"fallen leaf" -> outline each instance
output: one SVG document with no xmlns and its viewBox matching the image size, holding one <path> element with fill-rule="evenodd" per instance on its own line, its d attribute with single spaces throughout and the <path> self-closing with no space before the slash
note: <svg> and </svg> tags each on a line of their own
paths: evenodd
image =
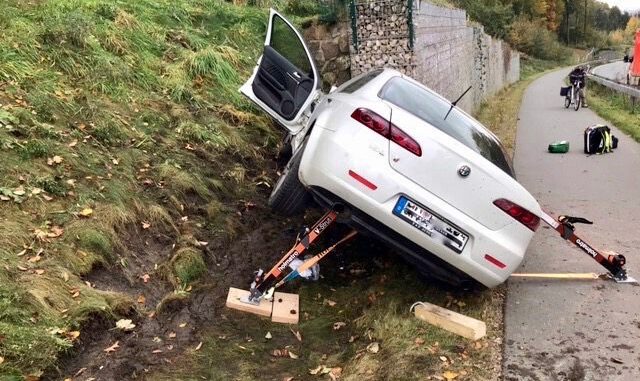
<svg viewBox="0 0 640 381">
<path fill-rule="evenodd" d="M 152 225 L 149 222 L 145 221 L 143 221 L 142 223 L 142 227 L 143 229 L 147 229 Z"/>
<path fill-rule="evenodd" d="M 439 359 L 443 362 L 448 362 L 448 358 L 445 356 L 440 356 Z"/>
<path fill-rule="evenodd" d="M 21 271 L 27 271 L 28 269 L 28 268 L 18 265 L 17 268 Z"/>
<path fill-rule="evenodd" d="M 129 331 L 133 329 L 136 325 L 132 323 L 132 319 L 121 319 L 116 322 L 116 328 L 120 329 L 124 331 Z"/>
<path fill-rule="evenodd" d="M 293 381 L 294 379 L 294 377 L 285 377 L 281 380 L 284 381 Z"/>
<path fill-rule="evenodd" d="M 170 332 L 168 335 L 169 338 L 174 338 L 178 335 L 174 332 Z"/>
<path fill-rule="evenodd" d="M 103 351 L 107 353 L 115 352 L 119 346 L 119 341 L 116 341 L 115 343 L 107 348 L 106 347 Z"/>
<path fill-rule="evenodd" d="M 270 352 L 272 356 L 277 357 L 290 357 L 290 352 L 286 349 L 275 349 Z"/>
<path fill-rule="evenodd" d="M 139 297 L 137 299 L 137 303 L 142 304 L 144 304 L 146 300 L 147 299 L 143 296 L 145 295 L 139 295 Z"/>
<path fill-rule="evenodd" d="M 37 256 L 30 257 L 28 260 L 28 262 L 32 263 L 36 263 L 40 261 L 43 258 L 39 255 L 35 255 Z"/>
<path fill-rule="evenodd" d="M 336 302 L 328 299 L 324 299 L 323 304 L 329 305 L 331 307 L 335 306 L 338 303 Z"/>
<path fill-rule="evenodd" d="M 162 353 L 162 350 L 158 349 L 152 351 L 153 354 Z"/>
<path fill-rule="evenodd" d="M 58 164 L 62 163 L 64 159 L 60 156 L 56 155 L 52 158 L 52 162 L 56 164 Z"/>
<path fill-rule="evenodd" d="M 26 192 L 22 186 L 20 186 L 12 191 L 13 194 L 18 196 L 22 196 L 26 194 Z"/>
<path fill-rule="evenodd" d="M 343 327 L 347 325 L 345 322 L 335 322 L 333 325 L 333 330 L 339 330 Z"/>
<path fill-rule="evenodd" d="M 452 380 L 458 377 L 458 373 L 456 373 L 451 371 L 447 371 L 443 373 L 443 377 L 448 381 Z"/>
<path fill-rule="evenodd" d="M 623 360 L 618 358 L 613 357 L 612 356 L 611 361 L 618 364 L 623 364 L 624 362 Z"/>
<path fill-rule="evenodd" d="M 290 351 L 288 351 L 288 354 L 290 358 L 294 359 L 298 359 L 299 357 L 299 356 Z"/>
<path fill-rule="evenodd" d="M 72 148 L 76 146 L 78 142 L 77 138 L 76 140 L 74 140 L 68 144 L 69 145 L 67 146 Z"/>
<path fill-rule="evenodd" d="M 331 372 L 332 370 L 333 369 L 324 365 L 319 365 L 318 367 L 313 369 L 309 369 L 309 373 L 313 375 L 322 374 L 326 374 Z"/>
<path fill-rule="evenodd" d="M 146 283 L 148 282 L 150 278 L 149 274 L 145 274 L 147 273 L 143 274 L 140 278 L 144 281 L 142 282 Z"/>
<path fill-rule="evenodd" d="M 25 253 L 26 255 L 26 249 L 23 249 L 23 250 L 16 254 L 16 256 L 18 256 L 19 257 L 24 255 Z"/>
<path fill-rule="evenodd" d="M 62 277 L 65 282 L 68 282 L 69 280 L 69 275 L 66 271 L 62 273 Z"/>
<path fill-rule="evenodd" d="M 44 201 L 49 201 L 53 200 L 53 197 L 51 197 L 45 194 L 42 195 L 42 197 L 46 200 Z"/>
<path fill-rule="evenodd" d="M 203 342 L 201 342 L 195 347 L 195 351 L 198 351 L 200 348 L 201 350 L 201 348 L 203 344 Z"/>
<path fill-rule="evenodd" d="M 265 339 L 269 340 L 272 339 L 272 334 L 268 331 L 265 336 Z"/>
<path fill-rule="evenodd" d="M 367 351 L 374 354 L 379 352 L 379 343 L 377 342 L 371 342 L 366 348 Z"/>
<path fill-rule="evenodd" d="M 66 337 L 73 341 L 73 340 L 77 339 L 80 335 L 80 331 L 70 331 L 65 334 Z"/>
<path fill-rule="evenodd" d="M 115 158 L 114 159 L 113 157 L 112 162 L 114 165 L 118 165 L 119 164 L 119 160 Z"/>
<path fill-rule="evenodd" d="M 64 229 L 58 226 L 52 226 L 49 233 L 47 233 L 47 237 L 50 238 L 56 238 L 60 236 L 64 233 Z"/>
<path fill-rule="evenodd" d="M 302 342 L 302 337 L 300 332 L 298 331 L 294 331 L 291 327 L 290 329 L 292 333 L 296 338 L 298 341 Z"/>
<path fill-rule="evenodd" d="M 414 340 L 414 344 L 418 345 L 419 346 L 424 344 L 425 342 L 425 340 L 423 338 L 419 337 Z"/>
<path fill-rule="evenodd" d="M 37 195 L 41 193 L 42 193 L 43 190 L 40 188 L 39 188 L 35 187 L 37 188 L 32 188 L 31 193 L 33 195 Z"/>
<path fill-rule="evenodd" d="M 93 214 L 93 210 L 90 208 L 85 208 L 78 214 L 83 217 L 88 217 L 92 215 Z"/>
<path fill-rule="evenodd" d="M 339 379 L 342 373 L 342 368 L 340 367 L 335 367 L 331 369 L 331 370 L 328 374 L 332 381 L 335 381 Z"/>
<path fill-rule="evenodd" d="M 43 275 L 45 272 L 45 270 L 43 269 L 36 269 L 35 272 L 37 275 Z"/>
<path fill-rule="evenodd" d="M 183 328 L 187 326 L 187 323 L 182 323 L 178 325 L 180 326 L 178 327 Z"/>
<path fill-rule="evenodd" d="M 4 361 L 4 359 L 1 355 L 0 357 L 0 363 L 1 365 Z"/>
</svg>

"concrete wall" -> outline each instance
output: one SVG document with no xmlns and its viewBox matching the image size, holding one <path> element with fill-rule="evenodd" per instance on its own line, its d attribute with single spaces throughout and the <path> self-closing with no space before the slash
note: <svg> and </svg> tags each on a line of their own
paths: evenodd
<svg viewBox="0 0 640 381">
<path fill-rule="evenodd" d="M 481 26 L 469 24 L 465 10 L 453 9 L 436 6 L 425 1 L 421 2 L 419 9 L 414 9 L 411 18 L 414 29 L 413 49 L 410 47 L 409 14 L 405 0 L 377 0 L 363 1 L 356 4 L 358 45 L 351 45 L 351 70 L 353 75 L 379 67 L 393 67 L 411 76 L 451 100 L 457 99 L 471 84 L 472 89 L 459 104 L 466 111 L 474 111 L 487 97 L 492 95 L 505 86 L 518 80 L 520 73 L 520 55 L 505 43 L 486 35 Z"/>
</svg>

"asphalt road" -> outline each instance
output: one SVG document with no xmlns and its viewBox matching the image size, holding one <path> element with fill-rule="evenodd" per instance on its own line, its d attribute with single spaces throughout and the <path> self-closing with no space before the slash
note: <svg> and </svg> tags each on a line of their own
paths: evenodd
<svg viewBox="0 0 640 381">
<path fill-rule="evenodd" d="M 562 80 L 570 70 L 565 69 L 544 76 L 532 83 L 525 93 L 519 117 L 515 157 L 515 166 L 519 181 L 537 198 L 544 209 L 553 215 L 562 214 L 582 216 L 595 221 L 594 225 L 578 225 L 577 234 L 597 248 L 614 250 L 626 256 L 630 273 L 640 279 L 640 145 L 613 127 L 613 132 L 620 140 L 619 148 L 610 154 L 587 156 L 583 153 L 583 130 L 589 125 L 606 122 L 587 109 L 581 109 L 577 112 L 563 107 L 563 99 L 558 95 Z M 555 380 L 640 381 L 640 286 L 597 280 L 590 281 L 511 279 L 508 283 L 505 322 L 504 380 Z M 542 227 L 537 232 L 519 272 L 605 272 L 591 258 L 564 240 L 554 230 Z M 546 153 L 547 145 L 554 140 L 569 140 L 571 150 L 566 154 Z"/>
<path fill-rule="evenodd" d="M 629 67 L 629 63 L 626 63 L 622 61 L 617 61 L 607 64 L 602 65 L 592 69 L 592 72 L 597 75 L 613 81 L 625 84 L 626 82 L 626 78 Z"/>
</svg>

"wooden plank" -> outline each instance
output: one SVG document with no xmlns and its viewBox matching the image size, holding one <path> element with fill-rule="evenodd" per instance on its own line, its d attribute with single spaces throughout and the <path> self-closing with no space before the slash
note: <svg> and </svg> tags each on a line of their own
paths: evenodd
<svg viewBox="0 0 640 381">
<path fill-rule="evenodd" d="M 259 305 L 255 305 L 244 303 L 239 301 L 239 298 L 248 296 L 250 292 L 246 290 L 237 289 L 232 287 L 229 291 L 226 302 L 226 307 L 246 312 L 252 313 L 254 314 L 267 317 L 271 316 L 273 305 L 271 301 L 261 300 Z"/>
<path fill-rule="evenodd" d="M 535 278 L 558 279 L 598 279 L 601 277 L 595 273 L 513 273 L 510 277 L 522 277 Z"/>
<path fill-rule="evenodd" d="M 486 335 L 486 324 L 481 321 L 429 303 L 425 302 L 415 305 L 414 313 L 416 317 L 431 324 L 471 340 L 478 340 Z"/>
<path fill-rule="evenodd" d="M 272 320 L 273 322 L 291 324 L 297 324 L 299 321 L 299 295 L 279 292 L 274 293 Z"/>
</svg>

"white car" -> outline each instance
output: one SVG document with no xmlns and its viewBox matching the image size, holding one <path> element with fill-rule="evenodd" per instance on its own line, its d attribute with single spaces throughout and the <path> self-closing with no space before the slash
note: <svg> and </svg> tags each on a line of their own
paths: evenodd
<svg viewBox="0 0 640 381">
<path fill-rule="evenodd" d="M 479 283 L 487 287 L 493 287 L 505 281 L 520 264 L 539 223 L 540 207 L 535 198 L 515 180 L 511 163 L 498 139 L 477 121 L 425 86 L 394 70 L 380 69 L 356 77 L 325 95 L 320 89 L 320 77 L 309 50 L 301 36 L 287 20 L 272 9 L 263 53 L 253 74 L 239 90 L 287 129 L 293 155 L 273 189 L 269 202 L 273 209 L 283 214 L 293 214 L 304 210 L 312 196 L 321 206 L 337 209 L 347 216 L 351 225 L 392 245 L 421 272 L 434 278 L 465 287 Z"/>
</svg>

